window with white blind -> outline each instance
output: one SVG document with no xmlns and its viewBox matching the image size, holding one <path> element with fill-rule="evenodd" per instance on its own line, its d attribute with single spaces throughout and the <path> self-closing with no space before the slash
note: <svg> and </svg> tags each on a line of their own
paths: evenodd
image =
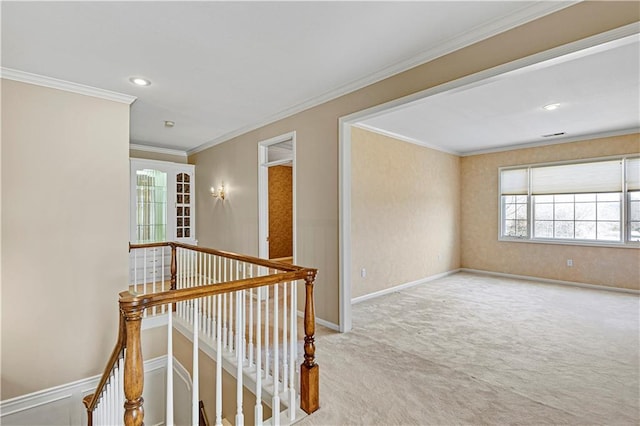
<svg viewBox="0 0 640 426">
<path fill-rule="evenodd" d="M 640 157 L 620 157 L 577 162 L 534 165 L 500 169 L 500 240 L 538 240 L 579 242 L 599 244 L 614 244 L 637 243 L 640 239 Z"/>
</svg>

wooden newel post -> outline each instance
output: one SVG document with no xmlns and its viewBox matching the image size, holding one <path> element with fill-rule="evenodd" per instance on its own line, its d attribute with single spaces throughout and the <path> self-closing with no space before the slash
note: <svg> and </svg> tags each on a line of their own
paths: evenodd
<svg viewBox="0 0 640 426">
<path fill-rule="evenodd" d="M 171 262 L 170 271 L 171 275 L 170 282 L 170 289 L 174 291 L 177 287 L 177 249 L 175 243 L 170 243 L 171 251 Z M 172 305 L 172 311 L 175 312 L 176 310 L 176 305 L 174 302 Z"/>
<path fill-rule="evenodd" d="M 175 243 L 170 243 L 171 251 L 171 274 L 170 289 L 174 291 L 177 287 L 177 255 L 176 251 L 177 251 Z"/>
<path fill-rule="evenodd" d="M 132 311 L 122 311 L 125 318 L 126 336 L 126 347 L 124 365 L 124 386 L 125 400 L 124 407 L 125 411 L 124 416 L 124 422 L 125 426 L 142 426 L 144 417 L 143 400 L 142 396 L 144 381 L 144 373 L 140 330 L 141 332 L 142 310 L 137 309 Z"/>
<path fill-rule="evenodd" d="M 305 335 L 304 342 L 304 361 L 301 367 L 301 397 L 301 409 L 310 414 L 316 411 L 319 407 L 319 367 L 315 360 L 315 341 L 314 337 L 315 331 L 315 318 L 313 292 L 313 287 L 316 274 L 316 270 L 309 272 L 305 280 L 306 297 L 305 301 L 304 322 Z"/>
</svg>

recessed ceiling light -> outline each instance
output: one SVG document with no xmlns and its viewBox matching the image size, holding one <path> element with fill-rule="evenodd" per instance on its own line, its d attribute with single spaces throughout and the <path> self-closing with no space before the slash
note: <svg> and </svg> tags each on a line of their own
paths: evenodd
<svg viewBox="0 0 640 426">
<path fill-rule="evenodd" d="M 555 104 L 550 104 L 543 106 L 543 109 L 550 111 L 558 109 L 560 105 L 559 103 L 553 103 Z"/>
<path fill-rule="evenodd" d="M 170 121 L 168 120 L 164 122 L 165 127 L 171 128 L 175 126 L 175 122 L 174 121 Z"/>
<path fill-rule="evenodd" d="M 151 85 L 151 82 L 149 80 L 139 77 L 132 77 L 128 80 L 135 85 L 140 86 L 147 86 Z"/>
</svg>

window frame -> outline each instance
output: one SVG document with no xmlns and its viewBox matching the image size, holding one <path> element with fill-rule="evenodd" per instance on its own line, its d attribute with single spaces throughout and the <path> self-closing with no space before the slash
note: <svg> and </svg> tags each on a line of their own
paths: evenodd
<svg viewBox="0 0 640 426">
<path fill-rule="evenodd" d="M 626 169 L 628 160 L 640 158 L 639 154 L 620 155 L 564 161 L 537 163 L 498 167 L 498 241 L 509 242 L 521 242 L 539 244 L 550 244 L 607 247 L 628 248 L 640 248 L 640 241 L 631 241 L 630 212 L 631 205 L 628 193 L 635 191 L 627 191 L 627 173 Z M 622 189 L 620 193 L 620 215 L 621 241 L 599 240 L 566 239 L 558 238 L 534 238 L 535 209 L 532 191 L 531 170 L 538 167 L 556 166 L 592 163 L 611 160 L 618 160 L 622 161 L 621 173 Z M 502 187 L 502 171 L 527 169 L 527 236 L 505 236 L 505 207 L 507 203 L 503 202 Z"/>
</svg>

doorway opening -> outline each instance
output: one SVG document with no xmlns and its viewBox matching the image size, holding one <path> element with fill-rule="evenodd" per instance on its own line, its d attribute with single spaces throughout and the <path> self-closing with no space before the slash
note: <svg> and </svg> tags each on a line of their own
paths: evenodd
<svg viewBox="0 0 640 426">
<path fill-rule="evenodd" d="M 258 149 L 258 195 L 259 227 L 259 257 L 291 263 L 296 263 L 296 200 L 295 131 L 263 141 L 259 142 Z"/>
<path fill-rule="evenodd" d="M 339 122 L 339 285 L 340 332 L 346 332 L 352 329 L 352 284 L 353 270 L 358 271 L 357 266 L 352 264 L 352 223 L 357 222 L 359 218 L 352 216 L 352 143 L 351 132 L 353 126 L 368 129 L 376 128 L 380 134 L 409 142 L 431 141 L 436 138 L 418 138 L 404 132 L 399 132 L 390 124 L 392 120 L 376 120 L 396 114 L 396 118 L 404 115 L 394 123 L 420 122 L 429 124 L 444 122 L 441 116 L 439 120 L 432 115 L 422 113 L 416 117 L 409 114 L 412 107 L 424 101 L 451 100 L 454 95 L 478 95 L 473 89 L 487 89 L 499 83 L 518 81 L 513 79 L 526 74 L 549 69 L 554 66 L 567 63 L 593 54 L 607 51 L 636 42 L 638 38 L 637 24 L 625 26 L 503 64 L 397 99 L 340 117 Z M 551 142 L 525 140 L 511 146 L 529 147 L 545 144 L 583 140 L 588 137 L 599 137 L 636 132 L 635 128 L 625 130 L 596 132 L 555 140 Z M 451 149 L 451 154 L 464 156 L 504 149 L 504 147 L 487 147 L 475 152 L 463 144 L 463 148 Z M 505 108 L 505 92 L 493 90 L 491 102 Z M 448 152 L 440 146 L 423 142 L 418 144 Z M 471 132 L 472 136 L 463 139 L 478 142 L 477 132 Z M 444 132 L 446 140 L 454 140 L 450 132 Z M 513 105 L 522 105 L 522 99 L 519 95 Z M 455 98 L 459 105 L 470 105 Z M 361 269 L 360 275 L 364 278 L 366 271 Z M 588 69 L 583 67 L 580 73 L 585 74 Z M 478 109 L 478 117 L 486 111 Z M 420 117 L 431 117 L 431 122 Z M 508 110 L 517 111 L 516 106 Z M 377 121 L 378 125 L 372 125 L 372 121 Z M 549 80 L 553 83 L 558 77 Z M 471 127 L 458 126 L 459 129 Z M 492 133 L 490 139 L 496 139 Z M 440 111 L 448 111 L 445 107 Z M 485 108 L 481 103 L 479 108 Z M 474 114 L 468 113 L 469 118 Z M 532 94 L 539 93 L 532 90 Z"/>
</svg>

